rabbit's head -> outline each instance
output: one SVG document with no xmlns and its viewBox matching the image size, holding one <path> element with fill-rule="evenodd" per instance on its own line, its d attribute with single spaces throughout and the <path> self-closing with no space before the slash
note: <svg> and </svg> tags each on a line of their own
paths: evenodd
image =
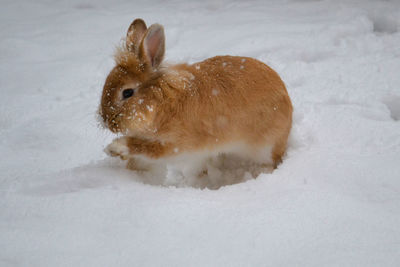
<svg viewBox="0 0 400 267">
<path fill-rule="evenodd" d="M 162 97 L 161 89 L 158 85 L 162 73 L 159 69 L 164 56 L 165 44 L 165 40 L 163 27 L 158 24 L 154 24 L 147 28 L 145 22 L 140 19 L 136 19 L 130 26 L 127 33 L 126 42 L 122 47 L 118 48 L 115 56 L 116 66 L 112 69 L 107 78 L 104 85 L 99 112 L 104 123 L 112 132 L 132 135 L 150 131 L 156 131 L 156 129 L 151 129 L 157 107 Z"/>
</svg>

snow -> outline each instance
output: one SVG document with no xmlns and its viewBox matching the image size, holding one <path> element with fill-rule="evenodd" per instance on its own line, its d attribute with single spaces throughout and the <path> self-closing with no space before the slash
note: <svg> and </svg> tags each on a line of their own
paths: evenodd
<svg viewBox="0 0 400 267">
<path fill-rule="evenodd" d="M 51 4 L 47 1 L 3 0 L 0 12 L 0 95 L 2 102 L 0 111 L 0 265 L 5 266 L 333 266 L 400 266 L 400 260 L 400 48 L 400 3 L 396 1 L 316 1 L 296 0 L 274 1 L 150 1 L 58 1 Z M 113 66 L 113 52 L 133 19 L 141 16 L 148 23 L 162 23 L 166 34 L 166 60 L 170 62 L 196 62 L 215 55 L 238 55 L 258 58 L 274 68 L 285 82 L 294 105 L 294 121 L 287 154 L 281 166 L 272 173 L 266 170 L 255 179 L 240 166 L 227 164 L 222 170 L 210 164 L 211 175 L 224 178 L 218 185 L 187 179 L 173 169 L 164 177 L 126 170 L 122 161 L 108 157 L 102 150 L 116 137 L 98 125 L 96 114 L 105 77 Z M 234 177 L 242 179 L 240 183 L 229 185 Z"/>
<path fill-rule="evenodd" d="M 212 91 L 212 95 L 216 95 L 215 96 L 219 94 L 219 90 L 217 89 L 213 89 Z"/>
</svg>

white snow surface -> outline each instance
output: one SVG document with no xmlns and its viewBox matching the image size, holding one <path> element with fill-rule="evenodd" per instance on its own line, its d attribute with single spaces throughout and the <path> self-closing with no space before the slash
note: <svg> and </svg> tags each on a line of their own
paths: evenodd
<svg viewBox="0 0 400 267">
<path fill-rule="evenodd" d="M 400 266 L 400 1 L 293 0 L 279 1 L 132 1 L 54 1 L 2 0 L 0 12 L 0 191 L 0 266 Z M 229 185 L 229 172 L 233 177 L 242 169 L 224 168 L 224 180 L 219 184 L 199 184 L 178 174 L 158 177 L 126 170 L 122 161 L 107 157 L 102 149 L 116 137 L 97 125 L 96 114 L 104 81 L 113 64 L 113 52 L 133 19 L 142 17 L 148 24 L 159 23 L 164 24 L 166 35 L 166 60 L 170 62 L 196 62 L 217 55 L 237 55 L 254 57 L 268 64 L 278 72 L 286 84 L 294 106 L 294 121 L 287 153 L 283 163 L 273 173 L 265 172 L 252 180 L 246 172 L 239 175 L 243 182 Z"/>
</svg>

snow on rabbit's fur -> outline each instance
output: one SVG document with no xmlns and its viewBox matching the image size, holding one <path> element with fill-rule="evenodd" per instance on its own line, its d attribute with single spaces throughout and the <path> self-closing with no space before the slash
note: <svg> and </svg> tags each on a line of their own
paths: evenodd
<svg viewBox="0 0 400 267">
<path fill-rule="evenodd" d="M 400 163 L 400 74 L 400 30 L 399 1 L 339 0 L 235 1 L 231 0 L 175 1 L 150 1 L 116 0 L 83 1 L 3 0 L 0 12 L 0 94 L 2 101 L 0 108 L 0 266 L 333 266 L 400 266 Z M 206 162 L 208 173 L 207 179 L 184 179 L 181 166 L 146 172 L 127 170 L 120 159 L 107 157 L 103 150 L 116 136 L 101 128 L 94 118 L 106 76 L 115 65 L 112 55 L 116 42 L 126 34 L 126 26 L 138 17 L 165 25 L 166 62 L 186 62 L 192 64 L 217 55 L 237 55 L 259 59 L 278 72 L 284 81 L 293 105 L 293 124 L 284 160 L 274 171 L 259 169 L 250 163 L 218 157 Z M 210 97 L 220 97 L 223 92 L 210 89 Z M 148 106 L 143 98 L 143 112 L 149 112 Z"/>
</svg>

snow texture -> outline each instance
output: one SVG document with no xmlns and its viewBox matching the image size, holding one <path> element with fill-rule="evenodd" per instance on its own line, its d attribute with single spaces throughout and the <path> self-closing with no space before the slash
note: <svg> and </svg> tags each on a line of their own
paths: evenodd
<svg viewBox="0 0 400 267">
<path fill-rule="evenodd" d="M 0 171 L 0 266 L 400 266 L 400 3 L 396 1 L 293 0 L 277 1 L 132 1 L 55 1 L 3 0 L 0 11 Z M 139 17 L 147 22 L 164 24 L 166 34 L 166 60 L 170 62 L 196 62 L 215 55 L 239 55 L 257 58 L 273 67 L 285 81 L 294 106 L 294 120 L 287 155 L 276 171 L 264 170 L 252 180 L 251 166 L 241 166 L 236 162 L 209 163 L 209 176 L 222 179 L 189 179 L 172 168 L 165 177 L 126 170 L 120 160 L 108 157 L 102 150 L 116 137 L 98 125 L 96 114 L 105 77 L 113 66 L 112 52 L 133 19 Z"/>
</svg>

